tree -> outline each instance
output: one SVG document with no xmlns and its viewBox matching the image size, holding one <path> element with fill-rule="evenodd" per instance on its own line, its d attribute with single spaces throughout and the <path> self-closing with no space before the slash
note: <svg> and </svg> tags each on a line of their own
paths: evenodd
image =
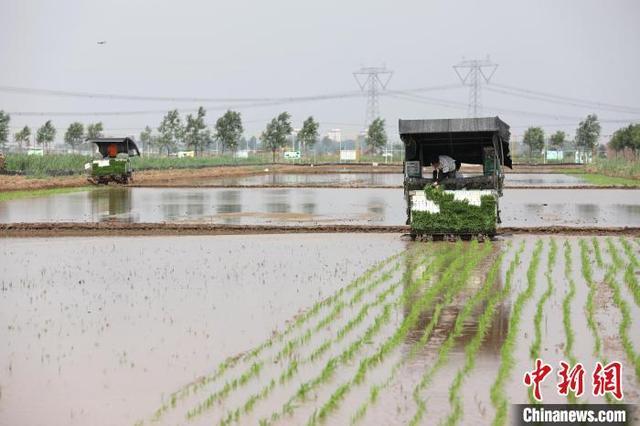
<svg viewBox="0 0 640 426">
<path fill-rule="evenodd" d="M 31 136 L 31 129 L 27 126 L 23 126 L 25 127 L 18 132 L 14 134 L 14 139 L 15 141 L 18 145 L 20 150 L 22 150 L 23 144 L 24 143 L 28 144 L 29 140 Z"/>
<path fill-rule="evenodd" d="M 87 139 L 93 139 L 103 137 L 103 125 L 101 121 L 97 123 L 87 125 L 87 133 L 86 135 Z"/>
<path fill-rule="evenodd" d="M 84 127 L 82 123 L 78 122 L 72 122 L 69 126 L 64 136 L 64 141 L 68 144 L 75 150 L 78 145 L 83 142 L 84 134 Z"/>
<path fill-rule="evenodd" d="M 165 148 L 168 156 L 173 148 L 174 149 L 178 143 L 183 138 L 184 131 L 180 117 L 177 109 L 168 112 L 164 117 L 158 129 L 160 135 L 157 139 L 157 144 L 160 153 Z"/>
<path fill-rule="evenodd" d="M 544 132 L 542 128 L 538 127 L 529 127 L 525 132 L 523 138 L 523 143 L 529 147 L 529 156 L 531 160 L 533 152 L 540 153 L 544 146 Z"/>
<path fill-rule="evenodd" d="M 290 122 L 290 114 L 287 112 L 283 112 L 273 119 L 267 125 L 261 136 L 261 140 L 265 147 L 272 151 L 272 160 L 275 164 L 275 159 L 276 151 L 286 145 L 287 137 L 292 133 L 293 129 Z"/>
<path fill-rule="evenodd" d="M 309 148 L 313 147 L 317 141 L 319 135 L 318 133 L 319 123 L 315 121 L 313 117 L 311 116 L 304 121 L 302 128 L 298 133 L 297 137 L 302 145 L 305 152 Z"/>
<path fill-rule="evenodd" d="M 156 139 L 153 135 L 153 130 L 148 126 L 146 126 L 144 130 L 140 133 L 139 138 L 142 143 L 143 147 L 143 151 L 149 151 L 149 148 L 153 147 L 155 143 L 155 139 Z"/>
<path fill-rule="evenodd" d="M 559 149 L 562 148 L 565 142 L 567 134 L 563 131 L 558 130 L 550 136 L 550 146 L 555 149 Z"/>
<path fill-rule="evenodd" d="M 248 146 L 250 150 L 257 150 L 257 143 L 258 145 L 257 139 L 255 136 L 251 136 L 248 141 Z"/>
<path fill-rule="evenodd" d="M 9 129 L 10 115 L 1 110 L 0 111 L 0 142 L 4 147 L 4 144 L 8 141 L 9 135 Z"/>
<path fill-rule="evenodd" d="M 36 142 L 42 146 L 45 151 L 48 149 L 49 144 L 53 142 L 57 131 L 49 119 L 45 124 L 38 129 L 36 135 Z"/>
<path fill-rule="evenodd" d="M 632 124 L 624 128 L 619 129 L 615 131 L 609 143 L 609 147 L 616 151 L 622 151 L 626 149 L 629 149 L 636 153 L 640 150 L 640 124 Z"/>
<path fill-rule="evenodd" d="M 205 109 L 200 106 L 195 117 L 189 114 L 186 119 L 186 124 L 184 134 L 186 145 L 195 151 L 196 156 L 203 151 L 205 146 L 208 144 L 210 139 L 206 124 L 204 120 L 206 113 Z"/>
<path fill-rule="evenodd" d="M 367 132 L 366 142 L 369 147 L 370 152 L 374 153 L 381 150 L 385 146 L 387 142 L 387 137 L 385 129 L 385 120 L 381 118 L 376 118 L 370 125 Z"/>
<path fill-rule="evenodd" d="M 237 150 L 238 144 L 242 136 L 243 130 L 241 115 L 239 112 L 228 110 L 225 114 L 216 121 L 215 128 L 215 133 L 214 137 L 222 144 L 222 152 L 227 148 L 234 152 Z"/>
<path fill-rule="evenodd" d="M 596 114 L 589 114 L 584 120 L 580 122 L 576 132 L 576 147 L 595 153 L 595 149 L 601 132 L 601 127 Z"/>
</svg>

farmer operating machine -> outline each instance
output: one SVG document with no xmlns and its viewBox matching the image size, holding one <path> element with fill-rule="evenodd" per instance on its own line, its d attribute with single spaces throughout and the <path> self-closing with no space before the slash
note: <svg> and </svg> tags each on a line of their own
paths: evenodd
<svg viewBox="0 0 640 426">
<path fill-rule="evenodd" d="M 500 212 L 498 200 L 502 195 L 504 177 L 503 166 L 512 167 L 509 149 L 509 126 L 497 117 L 479 118 L 425 120 L 399 120 L 399 134 L 405 146 L 404 179 L 404 190 L 407 212 L 407 222 L 411 227 L 411 237 L 430 238 L 440 238 L 473 236 L 490 237 L 495 235 Z M 466 172 L 464 177 L 459 171 L 436 183 L 432 178 L 432 161 L 439 156 L 448 156 L 463 164 L 477 165 L 475 174 Z"/>
<path fill-rule="evenodd" d="M 107 184 L 111 182 L 126 184 L 133 180 L 133 171 L 130 158 L 134 156 L 139 156 L 140 153 L 134 141 L 128 137 L 123 138 L 99 138 L 87 140 L 87 143 L 93 143 L 96 147 L 96 155 L 100 158 L 84 165 L 87 173 L 87 179 L 94 184 Z"/>
</svg>

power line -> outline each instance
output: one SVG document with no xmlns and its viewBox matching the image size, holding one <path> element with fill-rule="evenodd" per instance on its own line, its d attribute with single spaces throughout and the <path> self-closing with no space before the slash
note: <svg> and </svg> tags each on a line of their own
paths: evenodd
<svg viewBox="0 0 640 426">
<path fill-rule="evenodd" d="M 149 96 L 97 93 L 77 91 L 67 91 L 48 89 L 30 88 L 11 86 L 0 86 L 0 92 L 47 96 L 100 99 L 117 100 L 146 101 L 179 102 L 203 102 L 226 103 L 241 103 L 246 102 L 250 103 L 261 102 L 286 102 L 330 99 L 356 97 L 360 97 L 363 95 L 358 91 L 340 92 L 336 93 L 305 96 L 279 97 L 232 97 L 228 98 L 218 97 L 186 97 L 164 96 Z"/>
<path fill-rule="evenodd" d="M 494 92 L 516 97 L 552 103 L 556 104 L 558 103 L 585 108 L 593 108 L 599 110 L 604 110 L 616 112 L 635 114 L 640 114 L 640 108 L 636 108 L 624 106 L 603 103 L 584 100 L 556 95 L 547 94 L 540 92 L 538 93 L 524 89 L 517 89 L 497 84 L 493 84 L 486 87 L 487 90 Z"/>
</svg>

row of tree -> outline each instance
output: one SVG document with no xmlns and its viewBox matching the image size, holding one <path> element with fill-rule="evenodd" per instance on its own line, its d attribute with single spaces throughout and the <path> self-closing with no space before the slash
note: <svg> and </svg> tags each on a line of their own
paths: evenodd
<svg viewBox="0 0 640 426">
<path fill-rule="evenodd" d="M 25 126 L 13 135 L 14 140 L 22 150 L 23 145 L 29 145 L 33 135 L 35 138 L 35 142 L 46 150 L 55 138 L 57 131 L 51 120 L 47 120 L 44 124 L 37 129 L 34 134 L 29 126 Z M 74 149 L 86 139 L 101 137 L 103 134 L 103 124 L 100 122 L 87 125 L 85 130 L 85 126 L 79 122 L 72 122 L 66 130 L 64 137 L 65 143 L 69 144 Z M 3 143 L 7 141 L 9 136 L 9 126 L 10 118 L 9 114 L 0 111 L 0 140 Z"/>
<path fill-rule="evenodd" d="M 153 147 L 160 153 L 165 152 L 169 154 L 181 144 L 193 150 L 198 156 L 215 141 L 219 142 L 223 152 L 227 150 L 234 152 L 238 149 L 244 130 L 240 112 L 229 110 L 216 121 L 213 129 L 209 129 L 205 122 L 206 110 L 201 106 L 195 115 L 189 114 L 182 120 L 178 110 L 171 110 L 166 114 L 155 132 L 147 125 L 140 135 L 140 141 L 147 147 Z M 272 152 L 274 161 L 278 150 L 282 149 L 293 132 L 290 113 L 284 111 L 268 122 L 260 137 L 262 147 Z M 80 122 L 73 122 L 68 127 L 64 135 L 64 142 L 75 149 L 85 140 L 102 137 L 104 128 L 101 122 L 85 125 Z M 315 146 L 319 136 L 319 124 L 311 115 L 304 122 L 296 137 L 301 150 L 305 151 Z M 381 118 L 377 118 L 369 126 L 365 140 L 371 153 L 378 151 L 387 144 L 387 136 L 385 130 L 385 121 Z M 35 133 L 35 141 L 46 150 L 56 137 L 57 131 L 51 120 L 47 120 Z M 20 148 L 31 141 L 32 131 L 27 125 L 13 135 Z M 0 141 L 6 141 L 8 137 L 10 116 L 0 110 Z M 253 143 L 254 149 L 257 143 L 254 137 Z"/>
<path fill-rule="evenodd" d="M 184 121 L 180 117 L 178 110 L 169 111 L 163 118 L 155 133 L 149 125 L 140 133 L 140 141 L 146 146 L 155 148 L 160 153 L 165 152 L 169 154 L 181 144 L 194 151 L 196 156 L 200 154 L 215 141 L 219 142 L 223 153 L 226 149 L 234 153 L 238 149 L 243 136 L 244 128 L 242 122 L 241 114 L 237 111 L 229 110 L 216 120 L 214 127 L 210 131 L 205 122 L 206 110 L 200 106 L 195 116 L 191 114 L 187 115 Z M 261 144 L 266 149 L 272 152 L 272 157 L 275 162 L 276 152 L 286 146 L 287 142 L 293 131 L 290 114 L 286 111 L 281 113 L 268 122 L 260 137 Z M 319 124 L 311 115 L 303 123 L 302 128 L 298 131 L 296 138 L 302 150 L 306 151 L 316 144 L 319 134 Z M 370 124 L 367 134 L 367 142 L 372 150 L 377 150 L 387 144 L 387 137 L 384 128 L 384 119 L 378 118 Z"/>
<path fill-rule="evenodd" d="M 570 142 L 567 135 L 564 131 L 557 131 L 549 137 L 549 148 L 554 149 L 562 149 L 567 143 L 571 143 L 575 148 L 588 152 L 594 152 L 597 147 L 601 131 L 601 127 L 596 114 L 590 114 L 584 120 L 579 123 L 574 140 Z M 545 135 L 544 130 L 540 127 L 529 127 L 525 132 L 523 136 L 523 143 L 528 146 L 530 155 L 542 152 L 545 146 Z"/>
</svg>

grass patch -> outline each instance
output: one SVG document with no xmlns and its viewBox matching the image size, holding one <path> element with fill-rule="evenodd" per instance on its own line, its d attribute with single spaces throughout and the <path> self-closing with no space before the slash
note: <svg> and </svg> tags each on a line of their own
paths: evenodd
<svg viewBox="0 0 640 426">
<path fill-rule="evenodd" d="M 411 224 L 412 230 L 419 234 L 438 234 L 461 233 L 482 234 L 493 235 L 496 231 L 496 197 L 488 195 L 482 196 L 480 206 L 471 205 L 465 200 L 454 200 L 454 195 L 437 187 L 427 186 L 425 190 L 426 198 L 434 202 L 440 209 L 440 213 L 432 213 L 424 211 L 413 211 Z"/>
<path fill-rule="evenodd" d="M 579 172 L 581 173 L 571 173 L 574 175 L 584 180 L 590 184 L 597 186 L 613 186 L 636 187 L 640 187 L 640 179 L 634 179 L 622 177 L 613 176 L 609 176 L 601 174 L 597 174 L 587 173 Z"/>
<path fill-rule="evenodd" d="M 31 190 L 11 191 L 0 192 L 0 202 L 18 199 L 42 197 L 51 195 L 69 193 L 86 191 L 90 191 L 94 188 L 86 185 L 81 187 L 71 187 L 55 188 Z"/>
</svg>

